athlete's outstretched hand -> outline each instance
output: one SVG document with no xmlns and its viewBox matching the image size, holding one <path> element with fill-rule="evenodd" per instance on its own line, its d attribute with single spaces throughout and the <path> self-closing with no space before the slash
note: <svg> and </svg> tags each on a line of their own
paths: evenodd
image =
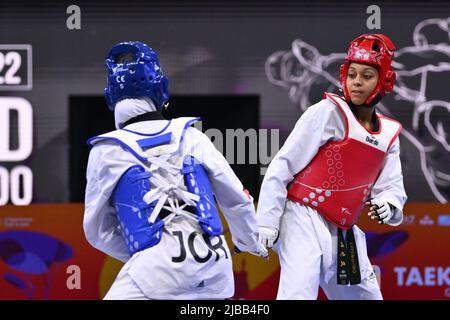
<svg viewBox="0 0 450 320">
<path fill-rule="evenodd" d="M 266 248 L 267 247 L 262 246 L 262 244 L 258 242 L 258 243 L 257 251 L 253 252 L 254 251 L 250 251 L 248 252 L 254 255 L 259 256 L 267 260 L 268 260 L 268 252 Z M 234 245 L 232 254 L 237 254 L 243 252 L 235 245 Z"/>
<path fill-rule="evenodd" d="M 259 232 L 258 237 L 258 242 L 263 246 L 266 248 L 272 248 L 278 237 L 278 229 L 271 227 L 259 227 L 258 232 Z"/>
</svg>

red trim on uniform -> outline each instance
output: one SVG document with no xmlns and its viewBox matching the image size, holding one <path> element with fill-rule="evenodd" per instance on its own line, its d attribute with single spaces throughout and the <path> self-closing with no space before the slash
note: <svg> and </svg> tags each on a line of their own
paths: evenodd
<svg viewBox="0 0 450 320">
<path fill-rule="evenodd" d="M 397 123 L 399 126 L 399 128 L 395 134 L 388 147 L 386 153 L 388 152 L 391 146 L 400 133 L 403 127 L 402 126 L 398 121 L 393 120 L 391 121 L 397 122 Z"/>
<path fill-rule="evenodd" d="M 378 119 L 379 123 L 379 127 L 378 131 L 372 131 L 366 128 L 356 116 L 350 110 L 351 114 L 364 130 L 370 134 L 375 135 L 376 135 L 380 134 L 382 130 L 381 115 L 377 113 L 376 112 L 376 116 Z M 338 95 L 327 93 L 324 94 L 327 95 L 341 108 L 342 111 L 342 108 L 338 102 L 334 99 L 331 97 L 334 96 L 340 98 Z M 348 126 L 347 124 L 347 128 L 348 130 Z M 345 115 L 345 110 L 344 113 Z"/>
<path fill-rule="evenodd" d="M 378 131 L 372 131 L 366 128 L 356 116 L 352 113 L 355 118 L 358 122 L 369 134 L 376 135 L 380 134 L 382 130 L 382 124 L 381 119 L 378 113 L 376 113 L 376 116 L 379 122 L 379 126 Z"/>
<path fill-rule="evenodd" d="M 394 119 L 388 117 L 381 114 L 379 114 L 380 119 L 381 118 L 386 119 L 393 122 L 397 123 L 400 127 L 403 127 L 401 123 L 398 121 Z"/>
<path fill-rule="evenodd" d="M 334 94 L 328 93 L 325 92 L 323 96 L 328 97 L 334 101 L 334 102 L 342 112 L 344 116 L 345 120 L 345 135 L 343 141 L 347 139 L 348 138 L 349 130 L 349 125 L 347 116 L 345 111 L 341 106 L 339 102 L 335 99 L 335 97 L 339 98 L 339 96 Z"/>
<path fill-rule="evenodd" d="M 388 146 L 386 153 L 386 155 L 393 143 L 400 133 L 403 127 L 401 123 L 398 121 L 385 116 L 380 114 L 380 118 L 387 119 L 385 120 L 391 121 L 398 124 L 399 126 L 399 128 L 393 137 Z"/>
</svg>

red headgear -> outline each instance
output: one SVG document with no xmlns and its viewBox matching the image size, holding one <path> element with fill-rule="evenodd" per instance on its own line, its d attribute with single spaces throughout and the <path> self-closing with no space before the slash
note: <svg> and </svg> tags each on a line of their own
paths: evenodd
<svg viewBox="0 0 450 320">
<path fill-rule="evenodd" d="M 346 84 L 348 69 L 351 62 L 366 64 L 373 66 L 379 70 L 379 79 L 377 85 L 365 102 L 365 104 L 369 104 L 379 95 L 378 101 L 384 96 L 386 92 L 391 92 L 394 86 L 396 75 L 392 68 L 391 63 L 395 48 L 395 46 L 391 40 L 386 36 L 382 34 L 363 34 L 352 41 L 349 48 L 344 64 L 341 65 L 340 70 L 340 81 L 343 88 L 345 99 L 349 102 L 351 99 Z"/>
</svg>

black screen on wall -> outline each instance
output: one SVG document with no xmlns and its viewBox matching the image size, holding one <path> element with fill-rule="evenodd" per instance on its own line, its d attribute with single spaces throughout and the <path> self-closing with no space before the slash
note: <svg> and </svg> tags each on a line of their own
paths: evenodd
<svg viewBox="0 0 450 320">
<path fill-rule="evenodd" d="M 169 107 L 163 112 L 164 117 L 168 119 L 184 116 L 201 117 L 203 133 L 212 127 L 221 131 L 224 139 L 223 144 L 225 150 L 227 136 L 226 129 L 241 129 L 245 132 L 249 129 L 255 129 L 258 133 L 259 125 L 259 96 L 255 95 L 191 95 L 187 96 L 171 96 Z M 115 130 L 113 113 L 107 109 L 103 96 L 71 96 L 69 100 L 70 116 L 69 122 L 70 162 L 70 202 L 83 202 L 86 183 L 85 175 L 89 151 L 86 141 L 93 136 Z M 248 154 L 249 140 L 245 140 L 246 154 L 245 164 L 237 164 L 237 140 L 234 142 L 234 160 L 230 166 L 244 185 L 256 199 L 259 194 L 260 172 L 260 167 L 258 163 L 250 163 Z"/>
</svg>

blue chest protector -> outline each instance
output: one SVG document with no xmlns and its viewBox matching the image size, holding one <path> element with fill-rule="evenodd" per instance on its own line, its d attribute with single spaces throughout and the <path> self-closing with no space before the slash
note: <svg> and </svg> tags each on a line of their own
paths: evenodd
<svg viewBox="0 0 450 320">
<path fill-rule="evenodd" d="M 199 220 L 199 224 L 204 231 L 211 236 L 219 235 L 223 233 L 222 225 L 220 220 L 220 216 L 215 204 L 215 200 L 213 195 L 211 186 L 206 172 L 202 165 L 192 156 L 185 156 L 183 163 L 183 168 L 181 172 L 185 177 L 185 183 L 188 191 L 199 196 L 200 198 L 195 207 L 194 210 Z"/>
<path fill-rule="evenodd" d="M 149 204 L 145 203 L 143 199 L 144 195 L 151 190 L 150 181 L 151 173 L 146 171 L 144 167 L 140 165 L 134 165 L 127 170 L 122 176 L 116 186 L 111 198 L 111 202 L 115 209 L 123 238 L 126 244 L 130 256 L 137 252 L 155 245 L 161 240 L 164 223 L 161 219 L 157 218 L 154 223 L 149 222 L 148 220 L 156 204 L 156 200 Z"/>
<path fill-rule="evenodd" d="M 155 246 L 160 242 L 163 233 L 164 221 L 157 217 L 153 224 L 149 219 L 157 202 L 156 200 L 149 204 L 145 203 L 143 199 L 144 195 L 151 190 L 151 173 L 145 170 L 144 166 L 138 165 L 134 165 L 127 170 L 122 176 L 117 184 L 112 196 L 112 203 L 117 213 L 117 217 L 121 228 L 121 232 L 128 249 L 130 255 L 145 249 Z M 204 232 L 211 236 L 221 235 L 223 231 L 219 213 L 217 209 L 209 180 L 206 172 L 202 165 L 192 156 L 185 156 L 181 172 L 184 176 L 186 186 L 188 191 L 199 196 L 199 200 L 193 208 L 196 215 L 199 221 L 200 226 Z"/>
<path fill-rule="evenodd" d="M 138 252 L 156 245 L 160 242 L 163 235 L 164 220 L 160 217 L 160 211 L 156 218 L 151 214 L 158 209 L 158 199 L 148 204 L 143 200 L 144 196 L 152 190 L 152 173 L 141 165 L 133 165 L 125 171 L 116 185 L 111 197 L 111 203 L 116 211 L 121 232 L 130 256 Z M 192 155 L 186 155 L 183 159 L 183 165 L 180 169 L 179 174 L 184 176 L 184 183 L 188 192 L 196 195 L 200 198 L 192 207 L 200 226 L 204 232 L 211 236 L 216 236 L 224 233 L 207 173 L 201 164 Z M 127 149 L 141 161 L 146 162 L 151 162 L 153 158 L 146 156 L 150 153 L 152 157 L 168 153 L 156 150 L 158 148 L 170 147 L 174 140 L 181 141 L 184 134 L 172 136 L 171 129 L 167 128 L 158 134 L 151 137 L 133 132 L 121 130 L 92 138 L 91 144 L 107 140 L 113 140 Z M 178 155 L 180 148 L 175 145 L 176 149 L 168 149 L 170 154 Z M 155 150 L 152 155 L 151 150 Z"/>
</svg>

